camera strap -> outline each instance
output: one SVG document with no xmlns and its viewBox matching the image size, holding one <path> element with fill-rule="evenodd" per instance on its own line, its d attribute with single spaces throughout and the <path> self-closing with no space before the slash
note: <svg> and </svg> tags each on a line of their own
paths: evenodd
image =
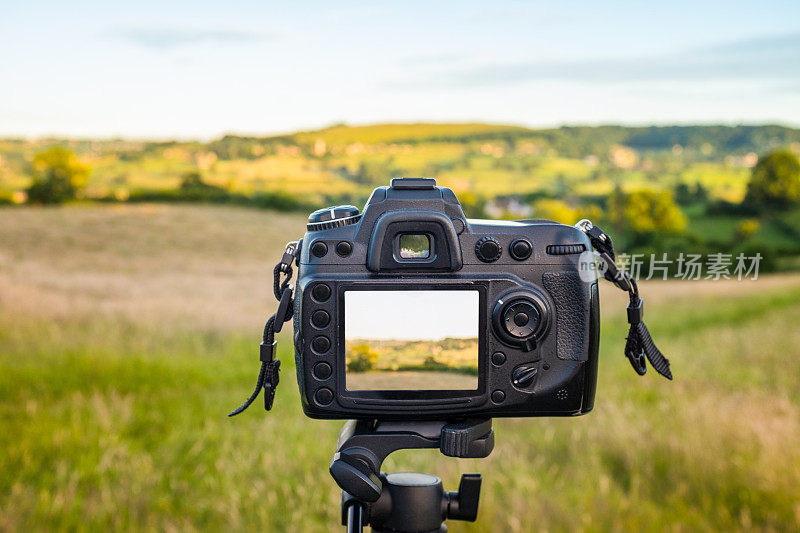
<svg viewBox="0 0 800 533">
<path fill-rule="evenodd" d="M 249 407 L 258 396 L 262 388 L 264 389 L 264 404 L 266 412 L 271 410 L 279 381 L 280 361 L 274 358 L 277 343 L 274 339 L 275 333 L 280 332 L 284 323 L 290 320 L 293 315 L 293 288 L 289 283 L 293 273 L 292 264 L 297 253 L 298 241 L 288 242 L 281 261 L 273 268 L 273 289 L 275 297 L 279 302 L 277 311 L 268 320 L 264 328 L 263 337 L 260 347 L 260 356 L 261 366 L 255 389 L 251 395 L 243 404 L 227 416 L 231 417 L 239 414 Z"/>
<path fill-rule="evenodd" d="M 646 369 L 645 357 L 657 372 L 668 379 L 672 380 L 669 361 L 656 346 L 643 320 L 643 301 L 640 297 L 636 280 L 631 274 L 618 268 L 615 262 L 615 253 L 611 237 L 586 218 L 574 225 L 589 237 L 592 247 L 597 251 L 604 263 L 605 267 L 604 277 L 622 290 L 628 292 L 630 299 L 627 309 L 627 316 L 630 326 L 624 351 L 634 370 L 640 375 L 645 375 Z"/>
</svg>

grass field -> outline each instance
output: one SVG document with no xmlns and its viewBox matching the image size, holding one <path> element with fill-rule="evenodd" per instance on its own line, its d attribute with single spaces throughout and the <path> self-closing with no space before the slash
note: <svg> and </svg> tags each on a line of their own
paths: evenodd
<svg viewBox="0 0 800 533">
<path fill-rule="evenodd" d="M 326 471 L 341 422 L 307 420 L 300 410 L 288 335 L 279 343 L 284 374 L 274 410 L 266 416 L 257 405 L 233 420 L 225 415 L 250 393 L 257 369 L 257 347 L 264 318 L 273 308 L 270 271 L 285 241 L 301 232 L 305 218 L 229 208 L 137 205 L 133 206 L 0 209 L 0 530 L 339 531 L 338 490 Z M 450 531 L 798 531 L 800 522 L 800 274 L 740 282 L 644 282 L 647 325 L 673 364 L 674 382 L 635 375 L 622 355 L 625 331 L 624 294 L 604 286 L 600 377 L 595 412 L 577 419 L 495 420 L 496 448 L 486 460 L 456 460 L 431 451 L 407 451 L 391 456 L 384 467 L 389 471 L 420 470 L 438 474 L 454 490 L 461 472 L 483 472 L 484 483 L 478 523 L 451 522 Z"/>
</svg>

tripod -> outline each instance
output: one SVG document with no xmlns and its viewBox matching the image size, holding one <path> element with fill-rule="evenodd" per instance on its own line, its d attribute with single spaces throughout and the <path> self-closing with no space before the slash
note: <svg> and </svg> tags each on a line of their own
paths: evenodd
<svg viewBox="0 0 800 533">
<path fill-rule="evenodd" d="M 481 479 L 480 474 L 463 474 L 457 491 L 445 491 L 439 477 L 422 473 L 380 473 L 381 466 L 386 457 L 394 451 L 405 449 L 439 448 L 442 454 L 453 457 L 482 458 L 490 454 L 495 443 L 491 419 L 454 422 L 432 421 L 407 422 L 351 420 L 346 423 L 340 432 L 335 453 L 330 466 L 331 475 L 342 490 L 342 525 L 346 525 L 348 533 L 361 533 L 364 526 L 370 525 L 375 533 L 443 533 L 447 532 L 446 519 L 474 521 L 477 516 Z"/>
</svg>

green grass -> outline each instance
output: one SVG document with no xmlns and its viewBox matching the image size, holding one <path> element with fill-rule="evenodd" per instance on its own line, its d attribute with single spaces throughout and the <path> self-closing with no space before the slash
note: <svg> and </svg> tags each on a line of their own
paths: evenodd
<svg viewBox="0 0 800 533">
<path fill-rule="evenodd" d="M 258 406 L 232 421 L 224 415 L 250 391 L 256 368 L 255 338 L 188 331 L 173 332 L 111 320 L 65 323 L 25 320 L 5 314 L 1 319 L 0 396 L 0 527 L 7 529 L 136 529 L 312 531 L 334 530 L 338 516 L 336 488 L 326 472 L 339 423 L 307 420 L 301 415 L 290 355 L 282 347 L 283 379 L 275 410 L 266 416 Z M 796 380 L 800 367 L 797 351 L 800 289 L 729 302 L 724 298 L 664 311 L 649 310 L 650 326 L 673 360 L 676 382 L 669 383 L 653 376 L 637 379 L 621 356 L 623 325 L 617 319 L 605 329 L 601 380 L 595 413 L 579 419 L 496 420 L 497 448 L 488 460 L 452 460 L 431 452 L 401 452 L 387 462 L 386 469 L 416 469 L 438 472 L 453 487 L 460 469 L 484 472 L 486 481 L 478 524 L 452 526 L 453 530 L 488 530 L 490 523 L 510 531 L 644 529 L 729 530 L 759 528 L 787 530 L 797 525 L 800 472 L 790 466 L 799 464 L 800 396 Z"/>
<path fill-rule="evenodd" d="M 122 210 L 109 209 L 19 210 L 0 213 L 0 222 L 19 217 L 0 240 L 0 473 L 0 530 L 339 531 L 338 491 L 327 470 L 341 422 L 308 420 L 301 413 L 287 331 L 278 344 L 284 371 L 274 410 L 266 415 L 258 403 L 234 420 L 225 415 L 250 393 L 256 376 L 260 315 L 231 319 L 237 308 L 270 309 L 268 270 L 288 234 L 302 227 L 302 220 L 286 219 L 275 237 L 278 218 L 270 213 L 192 206 Z M 451 522 L 450 531 L 794 531 L 800 526 L 800 328 L 800 275 L 762 277 L 758 281 L 643 283 L 647 323 L 658 344 L 671 359 L 676 381 L 668 382 L 652 372 L 640 379 L 622 356 L 625 332 L 623 294 L 604 286 L 600 376 L 595 410 L 587 416 L 567 419 L 495 419 L 496 448 L 486 460 L 449 459 L 433 451 L 402 451 L 386 460 L 386 471 L 420 470 L 442 475 L 446 488 L 455 489 L 461 472 L 483 472 L 484 484 L 477 523 Z M 125 301 L 142 299 L 143 272 L 152 277 L 160 298 L 185 306 L 185 316 L 143 300 L 126 309 Z M 218 321 L 202 320 L 201 304 L 175 285 L 186 275 L 197 285 L 193 292 L 210 299 Z M 92 299 L 72 302 L 91 272 Z M 243 292 L 231 283 L 244 277 L 257 289 Z M 246 241 L 269 244 L 267 255 L 246 245 Z M 27 277 L 6 277 L 16 263 Z M 80 227 L 84 233 L 69 241 L 64 236 Z"/>
<path fill-rule="evenodd" d="M 750 244 L 758 246 L 765 246 L 788 250 L 800 250 L 800 242 L 797 237 L 797 233 L 787 231 L 785 224 L 797 228 L 800 233 L 800 228 L 797 224 L 800 219 L 800 210 L 794 209 L 782 213 L 770 214 L 755 218 L 759 223 L 759 227 L 755 234 L 750 237 Z M 691 232 L 713 242 L 733 242 L 737 239 L 737 228 L 747 217 L 728 215 L 707 215 L 703 213 L 690 214 L 688 228 Z"/>
</svg>

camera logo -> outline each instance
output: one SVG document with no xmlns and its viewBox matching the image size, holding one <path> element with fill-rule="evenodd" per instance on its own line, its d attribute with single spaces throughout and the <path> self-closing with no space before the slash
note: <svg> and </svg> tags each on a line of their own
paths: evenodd
<svg viewBox="0 0 800 533">
<path fill-rule="evenodd" d="M 579 265 L 578 270 L 581 280 L 587 283 L 591 283 L 604 275 L 608 268 L 606 261 L 595 250 L 582 252 L 579 257 Z"/>
</svg>

